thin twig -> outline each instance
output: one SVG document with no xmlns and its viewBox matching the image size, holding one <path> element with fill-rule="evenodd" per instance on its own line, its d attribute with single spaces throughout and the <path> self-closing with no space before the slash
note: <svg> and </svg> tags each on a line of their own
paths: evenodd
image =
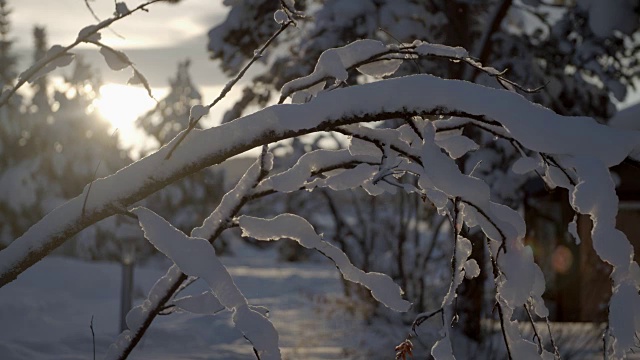
<svg viewBox="0 0 640 360">
<path fill-rule="evenodd" d="M 92 187 L 93 182 L 96 180 L 97 173 L 102 161 L 102 159 L 100 159 L 95 169 L 90 183 L 89 184 L 83 203 L 81 214 L 84 216 L 86 208 L 87 201 Z M 118 128 L 116 128 L 113 132 L 110 137 L 112 137 L 118 132 Z"/>
<path fill-rule="evenodd" d="M 84 2 L 87 8 L 93 17 L 96 21 L 100 22 L 102 21 L 97 15 L 89 3 L 89 0 L 84 0 Z"/>
<path fill-rule="evenodd" d="M 409 126 L 420 139 L 424 141 L 424 138 L 422 134 L 419 130 L 415 122 L 414 118 L 409 118 L 408 120 L 407 118 L 407 123 Z"/>
<path fill-rule="evenodd" d="M 261 359 L 257 350 L 254 346 L 253 348 L 253 351 L 257 359 L 257 360 L 261 360 Z"/>
<path fill-rule="evenodd" d="M 97 359 L 96 358 L 96 350 L 95 339 L 95 335 L 93 326 L 93 322 L 94 316 L 92 315 L 90 323 L 90 327 L 92 335 L 93 351 L 93 360 Z"/>
<path fill-rule="evenodd" d="M 513 360 L 513 356 L 512 356 L 509 342 L 506 333 L 504 324 L 505 322 L 503 311 L 498 299 L 497 303 L 497 307 L 501 326 L 501 330 L 506 347 L 508 355 L 509 360 Z"/>
<path fill-rule="evenodd" d="M 82 37 L 79 36 L 74 42 L 64 47 L 54 55 L 49 58 L 44 58 L 21 74 L 26 76 L 19 78 L 16 84 L 9 90 L 0 94 L 0 107 L 6 105 L 12 96 L 39 71 L 45 67 L 46 65 L 63 56 L 68 54 L 70 50 L 74 48 L 81 43 L 86 41 L 101 30 L 108 27 L 113 23 L 131 15 L 139 10 L 148 11 L 145 7 L 155 3 L 170 0 L 149 0 L 124 14 L 115 16 L 99 23 L 84 33 Z"/>
<path fill-rule="evenodd" d="M 122 62 L 127 64 L 127 67 L 130 67 L 133 71 L 134 75 L 138 80 L 140 84 L 142 84 L 150 98 L 156 102 L 156 109 L 160 102 L 154 97 L 150 86 L 146 78 L 130 59 L 122 52 L 115 49 L 97 40 L 88 40 L 87 42 L 95 45 L 101 48 L 105 48 L 118 58 Z"/>
<path fill-rule="evenodd" d="M 506 243 L 507 238 L 502 230 L 494 221 L 494 220 L 489 217 L 485 211 L 478 206 L 466 200 L 461 199 L 460 201 L 472 207 L 490 223 L 496 230 L 499 234 L 502 239 L 501 245 L 499 246 L 498 251 L 496 257 L 500 254 L 500 249 L 505 253 L 507 252 Z"/>
<path fill-rule="evenodd" d="M 561 356 L 558 348 L 552 333 L 550 322 L 548 317 L 545 317 L 545 319 L 550 339 L 550 341 L 554 351 L 554 355 L 556 359 L 557 360 L 561 359 Z"/>
<path fill-rule="evenodd" d="M 509 342 L 505 330 L 504 324 L 505 324 L 503 311 L 500 303 L 499 294 L 496 297 L 496 302 L 493 310 L 498 309 L 498 311 L 503 339 L 506 347 L 509 360 L 513 360 L 512 356 Z M 497 260 L 492 254 L 491 247 L 489 243 L 490 239 L 485 236 L 486 240 L 485 245 L 488 251 L 493 272 L 494 278 L 494 284 L 497 288 L 497 280 L 501 273 L 498 265 Z M 499 249 L 498 252 L 499 255 Z"/>
<path fill-rule="evenodd" d="M 287 29 L 291 25 L 295 23 L 290 18 L 287 22 L 283 23 L 279 29 L 265 42 L 260 49 L 256 51 L 251 59 L 240 71 L 234 78 L 229 81 L 221 91 L 217 98 L 212 101 L 211 103 L 206 106 L 209 110 L 216 105 L 219 101 L 223 99 L 238 81 L 243 77 L 246 72 L 256 61 L 262 57 L 264 52 L 277 37 Z M 165 160 L 169 159 L 177 148 L 184 140 L 189 133 L 195 128 L 201 118 L 194 119 L 190 117 L 188 127 L 180 136 L 173 146 L 169 151 L 165 157 Z"/>
<path fill-rule="evenodd" d="M 403 43 L 389 32 L 385 29 L 381 27 L 378 28 L 378 29 L 388 35 L 391 39 L 395 40 L 398 44 L 398 45 L 402 45 Z M 420 65 L 415 58 L 413 59 L 412 60 L 415 65 L 419 73 L 423 73 L 423 71 Z"/>
<path fill-rule="evenodd" d="M 541 338 L 539 334 L 531 313 L 528 304 L 523 304 L 523 306 L 530 322 L 531 323 L 534 334 L 534 339 L 537 339 L 538 349 L 539 354 L 543 354 L 543 346 L 541 340 Z"/>
<path fill-rule="evenodd" d="M 169 315 L 173 313 L 173 311 L 175 308 L 176 307 L 175 304 L 164 305 L 158 312 L 158 315 L 163 316 Z M 174 298 L 175 296 L 175 292 L 173 296 Z"/>
<path fill-rule="evenodd" d="M 174 298 L 178 295 L 185 289 L 199 279 L 199 277 L 193 276 L 189 276 L 186 281 L 183 282 L 178 289 L 174 292 L 173 296 Z"/>
<path fill-rule="evenodd" d="M 99 22 L 102 22 L 102 19 L 99 18 L 94 10 L 91 6 L 89 2 L 89 0 L 84 0 L 86 6 L 89 11 L 95 20 Z M 109 26 L 107 29 L 113 33 L 113 34 L 122 39 L 126 39 L 121 35 L 111 28 Z"/>
<path fill-rule="evenodd" d="M 440 308 L 426 315 L 423 315 L 416 318 L 412 324 L 411 330 L 417 335 L 416 330 L 420 325 L 430 318 L 440 313 L 444 312 L 444 308 Z"/>
<path fill-rule="evenodd" d="M 84 216 L 87 202 L 91 189 L 96 177 L 99 168 L 101 164 L 102 159 L 100 159 L 94 171 L 92 179 L 90 183 L 89 184 L 84 200 L 81 213 L 83 217 Z"/>
<path fill-rule="evenodd" d="M 544 161 L 548 164 L 550 163 L 552 165 L 556 167 L 563 172 L 563 173 L 572 186 L 576 186 L 577 185 L 577 181 L 573 179 L 573 178 L 564 167 L 560 165 L 558 161 L 551 155 L 543 154 L 545 153 L 540 153 Z"/>
<path fill-rule="evenodd" d="M 396 48 L 388 48 L 384 51 L 374 54 L 367 58 L 355 63 L 354 63 L 344 69 L 349 70 L 356 69 L 362 66 L 380 61 L 396 59 L 403 60 L 413 60 L 424 57 L 428 58 L 445 59 L 450 61 L 461 62 L 496 79 L 500 85 L 506 88 L 504 83 L 510 84 L 515 88 L 525 93 L 536 93 L 545 88 L 546 84 L 533 89 L 527 88 L 515 82 L 504 77 L 508 70 L 499 71 L 490 67 L 485 67 L 479 62 L 469 57 L 448 56 L 439 54 L 421 54 L 416 52 L 417 45 L 413 44 L 402 44 Z M 284 103 L 285 99 L 295 92 L 309 88 L 319 83 L 333 79 L 333 77 L 327 75 L 312 82 L 305 82 L 303 86 L 288 88 L 286 92 L 282 92 L 278 104 Z M 345 82 L 341 82 L 332 88 L 325 89 L 325 91 L 329 91 L 339 87 Z"/>
</svg>

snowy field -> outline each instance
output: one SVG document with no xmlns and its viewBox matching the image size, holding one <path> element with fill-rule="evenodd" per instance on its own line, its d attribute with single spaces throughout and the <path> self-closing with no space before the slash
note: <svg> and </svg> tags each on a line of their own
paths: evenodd
<svg viewBox="0 0 640 360">
<path fill-rule="evenodd" d="M 97 357 L 101 359 L 118 332 L 120 272 L 119 265 L 108 263 L 89 263 L 73 259 L 49 257 L 32 267 L 17 280 L 0 290 L 0 360 L 32 359 L 92 359 L 92 340 L 89 325 L 93 315 Z M 280 334 L 280 343 L 285 359 L 339 359 L 348 357 L 341 345 L 349 343 L 350 325 L 357 326 L 343 317 L 330 317 L 318 311 L 318 298 L 340 293 L 341 287 L 335 267 L 327 263 L 297 264 L 279 263 L 274 260 L 255 257 L 223 258 L 237 284 L 252 304 L 270 308 L 270 317 Z M 228 315 L 198 316 L 181 313 L 157 318 L 145 338 L 132 354 L 131 359 L 255 359 L 250 346 L 232 326 Z M 157 278 L 165 273 L 161 266 L 136 268 L 135 279 L 136 304 L 140 302 Z M 186 293 L 199 293 L 205 290 L 204 285 L 196 283 Z"/>
<path fill-rule="evenodd" d="M 48 360 L 93 359 L 92 339 L 89 325 L 93 315 L 97 359 L 102 359 L 108 347 L 117 336 L 119 323 L 120 266 L 112 263 L 92 263 L 67 258 L 49 257 L 32 267 L 17 280 L 0 290 L 0 360 L 44 359 Z M 243 257 L 222 257 L 223 261 L 251 304 L 270 308 L 270 318 L 279 332 L 283 359 L 393 359 L 393 346 L 404 334 L 402 328 L 377 322 L 374 329 L 358 317 L 359 310 L 341 297 L 341 284 L 335 267 L 330 262 L 294 263 L 277 262 L 273 253 L 255 250 Z M 179 313 L 157 318 L 145 337 L 129 359 L 256 359 L 249 344 L 233 326 L 228 313 L 215 316 L 198 316 L 185 313 Z M 589 324 L 556 324 L 552 325 L 565 359 L 599 359 L 600 331 L 589 330 Z M 165 273 L 164 267 L 157 263 L 135 270 L 134 305 L 140 303 L 158 277 Z M 466 343 L 456 342 L 455 348 L 461 359 L 498 359 L 503 347 L 502 338 L 496 328 L 491 354 L 469 348 Z M 207 289 L 203 284 L 197 282 L 182 294 L 198 294 Z M 526 339 L 532 336 L 531 330 L 525 322 L 521 328 Z M 539 325 L 545 339 L 546 330 L 543 324 Z M 630 359 L 640 358 L 636 353 Z"/>
</svg>

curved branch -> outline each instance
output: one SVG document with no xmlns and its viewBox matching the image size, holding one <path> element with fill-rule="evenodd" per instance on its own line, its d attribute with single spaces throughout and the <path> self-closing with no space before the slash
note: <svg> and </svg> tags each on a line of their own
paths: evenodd
<svg viewBox="0 0 640 360">
<path fill-rule="evenodd" d="M 530 102 L 518 94 L 462 81 L 442 79 L 428 75 L 416 75 L 345 88 L 322 94 L 307 104 L 273 106 L 226 124 L 206 130 L 193 130 L 169 160 L 164 160 L 168 151 L 174 146 L 175 138 L 161 149 L 106 178 L 96 180 L 92 186 L 92 191 L 83 216 L 81 211 L 84 198 L 82 194 L 54 210 L 0 252 L 0 286 L 4 286 L 71 237 L 87 227 L 109 216 L 123 212 L 125 208 L 143 199 L 173 182 L 206 167 L 218 164 L 233 156 L 261 145 L 314 132 L 331 130 L 339 126 L 363 122 L 373 122 L 387 119 L 429 115 L 464 116 L 502 125 L 528 149 L 554 154 L 576 154 L 592 156 L 609 166 L 620 164 L 640 142 L 640 134 L 611 128 L 584 117 L 564 117 Z M 613 140 L 617 145 L 613 149 L 609 146 Z"/>
</svg>

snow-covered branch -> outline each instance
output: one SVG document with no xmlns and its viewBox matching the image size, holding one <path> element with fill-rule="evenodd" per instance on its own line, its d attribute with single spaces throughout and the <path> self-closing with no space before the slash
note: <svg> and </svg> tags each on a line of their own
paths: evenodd
<svg viewBox="0 0 640 360">
<path fill-rule="evenodd" d="M 417 75 L 351 87 L 321 94 L 311 102 L 304 104 L 273 106 L 227 124 L 207 130 L 193 130 L 170 159 L 165 160 L 166 152 L 173 146 L 171 142 L 153 154 L 119 171 L 114 175 L 94 181 L 84 217 L 81 212 L 84 193 L 53 211 L 0 253 L 0 284 L 5 285 L 77 232 L 102 219 L 121 212 L 129 206 L 176 180 L 205 167 L 220 163 L 232 156 L 261 145 L 296 136 L 349 124 L 423 115 L 461 116 L 501 125 L 524 146 L 534 151 L 552 154 L 571 154 L 593 157 L 609 167 L 618 164 L 635 151 L 640 141 L 640 134 L 611 128 L 584 117 L 563 117 L 547 109 L 529 102 L 519 95 L 503 90 L 497 90 L 466 82 L 442 79 L 427 75 Z"/>
<path fill-rule="evenodd" d="M 151 323 L 186 280 L 187 276 L 176 266 L 172 266 L 163 277 L 156 282 L 143 304 L 132 309 L 127 316 L 127 323 L 128 329 L 121 333 L 115 343 L 111 345 L 106 359 L 126 359 L 130 353 L 143 337 Z M 212 243 L 218 238 L 227 227 L 231 220 L 248 200 L 261 179 L 268 173 L 272 166 L 272 157 L 270 153 L 263 152 L 259 159 L 245 172 L 234 188 L 223 197 L 220 203 L 201 226 L 192 230 L 191 236 L 196 238 L 205 239 Z"/>
<path fill-rule="evenodd" d="M 313 228 L 304 218 L 291 214 L 283 214 L 271 219 L 264 219 L 246 216 L 241 216 L 238 220 L 244 236 L 266 241 L 278 240 L 282 238 L 289 238 L 294 240 L 304 247 L 317 250 L 325 256 L 333 261 L 345 279 L 361 284 L 370 290 L 373 297 L 395 311 L 407 311 L 412 304 L 402 298 L 402 290 L 387 276 L 381 273 L 365 272 L 355 267 L 344 253 L 334 245 L 325 241 L 315 232 Z"/>
<path fill-rule="evenodd" d="M 319 131 L 338 131 L 353 136 L 348 149 L 336 151 L 320 150 L 306 154 L 289 170 L 273 176 L 258 186 L 257 180 L 266 175 L 262 161 L 255 163 L 251 178 L 225 197 L 220 206 L 201 228 L 191 234 L 201 239 L 216 237 L 229 219 L 252 196 L 276 191 L 289 192 L 302 188 L 326 187 L 341 191 L 360 186 L 375 195 L 396 187 L 408 192 L 418 192 L 445 213 L 450 202 L 455 203 L 452 228 L 456 229 L 451 288 L 442 306 L 446 319 L 454 318 L 451 305 L 463 273 L 472 276 L 476 267 L 466 263 L 470 250 L 469 241 L 459 237 L 459 226 L 479 226 L 488 238 L 503 334 L 511 357 L 537 352 L 537 346 L 521 338 L 512 317 L 513 310 L 528 303 L 538 316 L 545 317 L 548 312 L 541 298 L 545 282 L 529 248 L 524 246 L 525 224 L 516 211 L 493 201 L 487 183 L 460 170 L 454 160 L 479 146 L 460 133 L 460 127 L 468 123 L 501 136 L 517 144 L 517 148 L 544 155 L 541 164 L 531 157 L 516 165 L 519 173 L 541 169 L 550 181 L 571 191 L 570 203 L 577 212 L 591 215 L 594 225 L 592 236 L 595 250 L 602 259 L 614 266 L 614 290 L 610 320 L 616 354 L 622 354 L 634 344 L 634 327 L 621 312 L 623 305 L 637 300 L 638 265 L 630 259 L 630 243 L 615 227 L 617 200 L 608 170 L 640 150 L 640 133 L 613 129 L 584 117 L 562 117 L 509 91 L 490 89 L 468 82 L 443 79 L 427 75 L 415 75 L 320 93 L 303 104 L 273 106 L 226 124 L 206 130 L 194 130 L 185 137 L 180 134 L 160 150 L 106 178 L 97 180 L 79 196 L 53 211 L 0 253 L 0 283 L 6 284 L 78 231 L 108 216 L 128 212 L 127 208 L 174 181 L 210 165 L 217 164 L 244 151 L 288 138 Z M 245 216 L 239 225 L 251 235 L 263 239 L 290 237 L 300 240 L 304 246 L 321 249 L 345 271 L 345 277 L 368 285 L 376 297 L 400 310 L 398 294 L 386 299 L 389 292 L 378 287 L 378 276 L 359 271 L 345 261 L 347 257 L 322 243 L 306 222 L 304 233 L 263 233 L 269 226 L 261 219 L 256 226 L 244 224 Z M 186 275 L 173 268 L 154 290 L 156 302 L 131 322 L 135 342 L 127 332 L 117 341 L 115 359 L 129 352 Z M 355 124 L 396 118 L 411 119 L 411 123 L 395 129 L 371 129 Z M 317 171 L 348 163 L 354 166 L 319 179 L 309 180 Z M 445 356 L 452 352 L 447 334 L 432 349 L 432 355 Z M 240 313 L 258 319 L 250 307 L 220 299 L 222 305 L 231 310 L 241 308 Z M 183 257 L 162 239 L 149 239 L 170 256 Z M 416 185 L 397 183 L 393 174 L 407 173 L 417 177 Z M 254 344 L 258 351 L 276 356 L 273 340 Z M 209 245 L 184 235 L 185 241 L 203 247 Z M 218 276 L 211 275 L 210 284 L 215 293 Z M 241 320 L 238 325 L 247 335 L 250 331 Z M 440 118 L 435 122 L 425 121 L 425 117 Z M 174 258 L 180 267 L 185 266 L 184 261 Z M 197 269 L 188 273 L 205 276 Z M 313 243 L 305 243 L 305 238 L 314 238 Z"/>
</svg>

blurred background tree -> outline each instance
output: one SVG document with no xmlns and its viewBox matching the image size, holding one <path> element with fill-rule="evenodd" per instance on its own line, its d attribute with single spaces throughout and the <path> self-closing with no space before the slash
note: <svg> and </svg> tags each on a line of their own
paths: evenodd
<svg viewBox="0 0 640 360">
<path fill-rule="evenodd" d="M 224 192 L 224 171 L 212 168 L 208 168 L 185 178 L 165 188 L 145 200 L 145 205 L 160 214 L 185 233 L 189 233 L 194 227 L 199 226 L 219 202 Z M 191 106 L 202 103 L 202 97 L 200 92 L 194 84 L 189 73 L 190 60 L 188 59 L 178 64 L 175 77 L 169 80 L 170 89 L 168 94 L 158 102 L 156 107 L 137 119 L 137 124 L 160 145 L 148 151 L 154 151 L 172 139 L 180 132 L 188 127 Z M 226 246 L 224 241 L 216 242 L 217 251 L 223 251 Z M 199 123 L 196 128 L 202 128 Z"/>
<path fill-rule="evenodd" d="M 59 205 L 71 198 L 79 195 L 79 191 L 96 178 L 109 175 L 132 162 L 126 149 L 119 149 L 117 134 L 95 108 L 94 103 L 99 98 L 100 78 L 88 63 L 78 56 L 71 72 L 64 76 L 62 84 L 53 87 L 46 75 L 33 82 L 30 93 L 22 97 L 14 97 L 11 106 L 1 108 L 0 144 L 3 151 L 0 160 L 0 187 L 7 189 L 0 196 L 0 243 L 4 245 L 21 235 L 29 226 Z M 128 220 L 114 218 L 106 220 L 86 231 L 57 250 L 59 254 L 90 259 L 121 261 L 124 252 L 128 250 L 131 235 L 122 235 L 121 224 Z M 3 75 L 10 85 L 16 75 L 14 66 L 17 59 L 11 48 L 9 9 L 5 0 L 0 5 L 0 33 L 4 45 L 0 49 L 0 61 L 7 65 L 2 67 Z M 39 61 L 48 51 L 46 28 L 36 26 L 33 30 L 33 62 Z M 141 259 L 153 249 L 143 239 L 138 229 L 139 240 L 133 243 Z"/>
</svg>

